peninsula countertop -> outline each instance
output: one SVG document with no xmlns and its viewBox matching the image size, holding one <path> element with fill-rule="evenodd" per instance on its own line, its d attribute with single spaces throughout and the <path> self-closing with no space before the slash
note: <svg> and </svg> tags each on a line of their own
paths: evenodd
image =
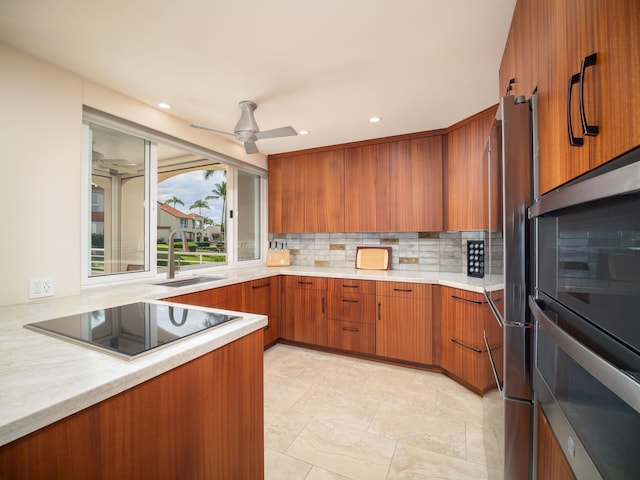
<svg viewBox="0 0 640 480">
<path fill-rule="evenodd" d="M 437 284 L 479 292 L 503 288 L 499 283 L 488 285 L 481 279 L 470 278 L 463 274 L 402 271 L 357 270 L 353 268 L 281 267 L 260 266 L 221 270 L 181 271 L 177 279 L 198 275 L 209 275 L 223 278 L 215 281 L 182 287 L 155 286 L 162 278 L 149 279 L 85 288 L 79 295 L 38 299 L 26 303 L 0 307 L 0 446 L 5 444 L 179 366 L 261 328 L 267 324 L 266 316 L 241 313 L 241 319 L 181 340 L 136 359 L 129 361 L 23 328 L 25 324 L 139 301 L 163 299 L 172 296 L 278 275 L 296 275 Z M 219 309 L 210 309 L 216 312 L 227 312 Z"/>
</svg>

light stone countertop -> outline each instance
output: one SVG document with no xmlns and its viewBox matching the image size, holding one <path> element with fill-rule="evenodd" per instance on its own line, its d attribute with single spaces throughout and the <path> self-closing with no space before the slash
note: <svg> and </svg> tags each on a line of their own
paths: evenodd
<svg viewBox="0 0 640 480">
<path fill-rule="evenodd" d="M 243 318 L 177 341 L 130 361 L 23 328 L 24 324 L 140 301 L 153 300 L 282 274 L 438 284 L 478 292 L 503 288 L 501 284 L 485 285 L 482 279 L 470 278 L 463 274 L 359 270 L 352 268 L 279 267 L 256 266 L 223 270 L 180 271 L 176 279 L 197 275 L 223 276 L 225 279 L 184 287 L 171 287 L 152 285 L 164 278 L 142 280 L 85 288 L 80 295 L 32 300 L 27 303 L 0 307 L 0 445 L 3 445 L 181 365 L 263 327 L 268 323 L 266 316 L 241 313 Z M 225 310 L 210 309 L 219 312 Z"/>
</svg>

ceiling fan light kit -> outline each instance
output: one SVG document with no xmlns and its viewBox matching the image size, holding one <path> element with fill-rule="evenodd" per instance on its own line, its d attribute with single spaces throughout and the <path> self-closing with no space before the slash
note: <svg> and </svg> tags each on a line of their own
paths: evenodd
<svg viewBox="0 0 640 480">
<path fill-rule="evenodd" d="M 296 130 L 290 126 L 282 127 L 261 132 L 254 117 L 253 112 L 257 109 L 257 105 L 251 101 L 242 101 L 238 103 L 241 110 L 241 116 L 235 127 L 233 132 L 228 132 L 201 125 L 193 124 L 190 126 L 224 134 L 235 136 L 237 140 L 243 143 L 247 154 L 254 154 L 260 152 L 254 142 L 263 139 L 274 138 L 297 135 Z"/>
</svg>

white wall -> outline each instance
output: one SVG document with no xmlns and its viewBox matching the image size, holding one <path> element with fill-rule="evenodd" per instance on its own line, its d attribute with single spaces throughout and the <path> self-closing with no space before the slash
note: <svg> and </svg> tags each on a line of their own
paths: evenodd
<svg viewBox="0 0 640 480">
<path fill-rule="evenodd" d="M 189 127 L 187 122 L 83 79 L 74 74 L 0 44 L 0 174 L 0 305 L 28 302 L 28 283 L 30 278 L 54 277 L 56 297 L 77 294 L 81 289 L 80 227 L 81 177 L 81 129 L 83 104 L 149 127 L 266 169 L 266 157 L 259 155 L 246 156 L 240 144 Z"/>
</svg>

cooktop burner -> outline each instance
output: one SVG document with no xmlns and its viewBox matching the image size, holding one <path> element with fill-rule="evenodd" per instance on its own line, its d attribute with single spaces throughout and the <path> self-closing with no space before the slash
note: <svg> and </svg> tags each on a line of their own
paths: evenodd
<svg viewBox="0 0 640 480">
<path fill-rule="evenodd" d="M 26 328 L 108 353 L 130 360 L 157 348 L 241 317 L 226 314 L 216 313 L 189 306 L 179 306 L 162 303 L 138 302 L 115 307 L 107 308 L 24 325 Z"/>
</svg>

